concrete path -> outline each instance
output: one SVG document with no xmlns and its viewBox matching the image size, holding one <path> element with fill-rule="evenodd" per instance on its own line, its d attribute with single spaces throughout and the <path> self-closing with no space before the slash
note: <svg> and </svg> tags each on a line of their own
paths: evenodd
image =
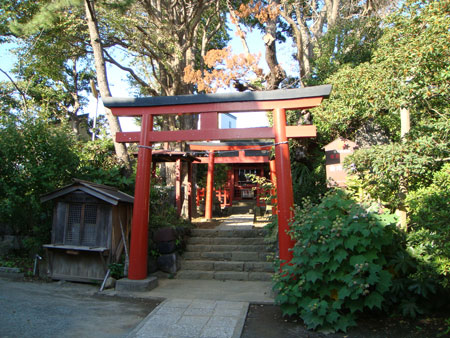
<svg viewBox="0 0 450 338">
<path fill-rule="evenodd" d="M 239 338 L 244 324 L 249 304 L 248 302 L 233 302 L 208 300 L 168 299 L 159 305 L 128 337 L 133 338 L 143 337 L 155 338 Z"/>
<path fill-rule="evenodd" d="M 215 229 L 224 230 L 231 230 L 229 229 L 238 230 L 249 230 L 253 228 L 254 218 L 253 214 L 235 214 L 237 215 L 232 215 L 228 217 Z"/>
<path fill-rule="evenodd" d="M 272 289 L 272 283 L 264 281 L 231 281 L 209 280 L 175 279 L 159 278 L 158 285 L 155 289 L 149 291 L 132 293 L 123 291 L 107 290 L 103 291 L 102 294 L 113 296 L 127 296 L 131 298 L 166 299 L 184 299 L 195 300 L 200 299 L 204 300 L 225 301 L 242 301 L 257 304 L 274 304 L 274 295 Z"/>
</svg>

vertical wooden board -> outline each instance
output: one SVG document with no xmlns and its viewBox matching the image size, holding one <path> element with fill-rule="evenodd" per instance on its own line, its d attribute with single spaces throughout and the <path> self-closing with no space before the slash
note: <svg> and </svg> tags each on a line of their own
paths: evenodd
<svg viewBox="0 0 450 338">
<path fill-rule="evenodd" d="M 97 252 L 81 252 L 77 255 L 71 255 L 67 254 L 63 251 L 54 251 L 54 261 L 52 273 L 52 277 L 58 277 L 64 276 L 64 279 L 71 280 L 83 280 L 87 281 L 94 280 L 103 280 L 106 271 Z"/>
<path fill-rule="evenodd" d="M 64 236 L 66 224 L 67 216 L 67 203 L 62 202 L 58 202 L 56 207 L 56 211 L 54 214 L 53 224 L 52 229 L 52 243 L 55 244 L 63 244 L 64 242 Z"/>
<path fill-rule="evenodd" d="M 111 247 L 111 235 L 110 235 L 112 219 L 112 207 L 109 205 L 100 204 L 99 207 L 99 215 L 98 224 L 97 241 L 98 245 L 106 247 L 110 249 Z"/>
<path fill-rule="evenodd" d="M 120 221 L 122 221 L 122 225 L 124 225 L 125 223 L 124 215 L 125 217 L 127 216 L 123 213 L 126 212 L 126 211 L 122 203 L 119 203 L 119 205 L 113 208 L 112 214 L 111 241 L 111 252 L 112 254 L 116 252 L 117 248 L 118 247 L 122 237 L 120 227 Z"/>
</svg>

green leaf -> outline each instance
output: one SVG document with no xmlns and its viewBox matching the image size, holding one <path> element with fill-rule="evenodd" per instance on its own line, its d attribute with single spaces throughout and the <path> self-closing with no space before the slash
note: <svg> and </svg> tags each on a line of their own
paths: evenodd
<svg viewBox="0 0 450 338">
<path fill-rule="evenodd" d="M 354 255 L 356 256 L 352 256 L 349 261 L 350 265 L 350 266 L 354 267 L 357 264 L 363 264 L 367 262 L 366 257 L 363 255 Z"/>
<path fill-rule="evenodd" d="M 332 324 L 336 322 L 339 317 L 340 316 L 338 312 L 334 310 L 332 310 L 327 314 L 326 318 L 327 322 L 331 323 Z"/>
<path fill-rule="evenodd" d="M 347 251 L 343 249 L 338 249 L 334 255 L 334 259 L 338 262 L 341 263 L 348 255 Z"/>
<path fill-rule="evenodd" d="M 305 277 L 306 281 L 309 281 L 313 283 L 317 280 L 322 278 L 323 274 L 317 271 L 311 270 L 305 274 Z"/>
<path fill-rule="evenodd" d="M 373 291 L 365 298 L 364 305 L 365 306 L 369 307 L 371 310 L 374 306 L 381 309 L 381 304 L 383 300 L 383 297 L 377 291 Z"/>
<path fill-rule="evenodd" d="M 292 304 L 286 303 L 281 305 L 281 308 L 283 315 L 291 316 L 296 314 L 298 309 L 296 304 Z"/>
<path fill-rule="evenodd" d="M 347 286 L 343 286 L 338 292 L 338 299 L 343 300 L 351 294 L 351 290 Z"/>
<path fill-rule="evenodd" d="M 349 238 L 344 241 L 344 247 L 348 249 L 353 250 L 353 248 L 357 245 L 360 240 L 358 237 L 351 235 Z"/>
</svg>

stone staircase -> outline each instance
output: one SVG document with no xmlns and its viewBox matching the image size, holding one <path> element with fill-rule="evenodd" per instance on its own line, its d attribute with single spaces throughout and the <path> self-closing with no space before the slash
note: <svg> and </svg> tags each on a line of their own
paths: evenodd
<svg viewBox="0 0 450 338">
<path fill-rule="evenodd" d="M 273 274 L 273 267 L 272 263 L 267 261 L 267 256 L 273 251 L 268 244 L 264 242 L 264 231 L 261 229 L 250 228 L 246 227 L 241 229 L 234 227 L 221 227 L 214 229 L 192 229 L 191 236 L 188 241 L 186 250 L 182 256 L 181 269 L 177 274 L 176 278 L 181 279 L 204 279 L 227 280 L 252 281 L 270 281 Z"/>
</svg>

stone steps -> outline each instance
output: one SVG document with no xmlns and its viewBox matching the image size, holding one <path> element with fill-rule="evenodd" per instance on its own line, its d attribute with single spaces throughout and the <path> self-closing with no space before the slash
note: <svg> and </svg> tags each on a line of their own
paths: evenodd
<svg viewBox="0 0 450 338">
<path fill-rule="evenodd" d="M 234 251 L 241 252 L 267 252 L 267 245 L 263 244 L 253 245 L 243 245 L 239 244 L 233 245 L 227 245 L 217 244 L 213 245 L 191 244 L 187 244 L 186 250 L 190 252 L 213 252 L 211 251 L 220 252 L 236 252 Z"/>
<path fill-rule="evenodd" d="M 263 237 L 265 233 L 265 229 L 239 229 L 235 230 L 215 229 L 191 229 L 191 237 L 223 237 L 227 238 L 231 237 L 240 238 L 248 238 Z"/>
<path fill-rule="evenodd" d="M 180 270 L 177 274 L 177 279 L 208 279 L 223 280 L 246 281 L 270 281 L 273 275 L 272 273 L 264 272 L 259 272 L 225 271 L 215 271 L 193 270 Z"/>
<path fill-rule="evenodd" d="M 194 237 L 189 237 L 189 245 L 201 244 L 204 245 L 265 245 L 264 238 L 260 237 L 250 237 L 246 238 L 230 237 L 205 237 L 198 236 Z"/>
<path fill-rule="evenodd" d="M 271 262 L 242 261 L 221 261 L 199 260 L 182 260 L 181 265 L 182 269 L 191 270 L 195 270 L 197 269 L 205 271 L 228 271 L 251 272 L 268 272 L 273 273 L 274 268 Z"/>
<path fill-rule="evenodd" d="M 181 269 L 177 274 L 176 278 L 183 279 L 204 279 L 227 280 L 250 281 L 267 281 L 271 280 L 273 273 L 273 267 L 272 263 L 267 261 L 267 257 L 272 255 L 273 250 L 264 241 L 264 230 L 260 229 L 193 229 L 186 246 L 186 250 L 182 256 Z"/>
<path fill-rule="evenodd" d="M 181 256 L 186 260 L 200 260 L 233 261 L 267 261 L 267 257 L 272 253 L 266 252 L 241 252 L 237 251 L 233 252 L 220 251 L 194 252 L 187 251 Z"/>
</svg>

